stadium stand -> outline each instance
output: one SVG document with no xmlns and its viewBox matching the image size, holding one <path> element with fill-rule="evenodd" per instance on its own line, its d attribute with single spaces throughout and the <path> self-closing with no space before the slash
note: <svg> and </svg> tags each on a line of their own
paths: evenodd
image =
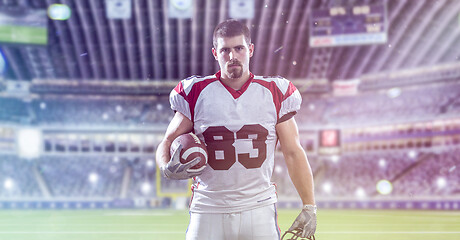
<svg viewBox="0 0 460 240">
<path fill-rule="evenodd" d="M 0 122 L 11 123 L 21 123 L 26 124 L 30 122 L 31 118 L 31 110 L 28 103 L 27 103 L 20 99 L 14 98 L 0 98 Z"/>
<path fill-rule="evenodd" d="M 460 189 L 456 184 L 460 179 L 459 169 L 460 157 L 458 133 L 460 126 L 456 120 L 460 115 L 460 107 L 458 96 L 460 84 L 449 84 L 402 88 L 390 94 L 387 90 L 360 93 L 354 96 L 335 96 L 305 95 L 301 108 L 296 117 L 299 126 L 315 131 L 332 126 L 341 129 L 344 147 L 338 156 L 321 156 L 313 149 L 306 149 L 311 152 L 308 156 L 314 173 L 317 198 L 321 200 L 351 199 L 360 201 L 396 198 L 413 199 L 436 199 L 440 197 L 454 197 L 460 195 Z M 155 100 L 127 98 L 58 98 L 34 99 L 30 102 L 12 98 L 1 98 L 0 123 L 12 131 L 18 126 L 31 125 L 44 128 L 44 154 L 33 161 L 21 159 L 12 153 L 0 155 L 0 200 L 23 199 L 58 199 L 63 200 L 84 199 L 158 199 L 161 191 L 179 192 L 187 188 L 187 182 L 167 181 L 156 182 L 158 178 L 153 153 L 158 141 L 155 137 L 145 138 L 139 137 L 134 144 L 120 140 L 110 142 L 104 135 L 100 144 L 97 139 L 90 139 L 93 134 L 109 134 L 111 128 L 122 134 L 133 126 L 153 127 L 167 124 L 173 115 L 166 95 Z M 281 199 L 297 198 L 296 191 L 288 177 L 282 154 L 278 150 L 273 178 Z M 393 190 L 387 194 L 381 194 L 375 185 L 381 180 L 389 180 Z M 372 143 L 386 138 L 388 147 L 355 146 L 352 144 Z M 368 130 L 373 127 L 399 125 L 394 129 L 377 132 Z M 86 139 L 77 138 L 73 140 L 65 134 L 66 130 L 70 134 L 84 134 Z M 99 143 L 104 150 L 112 144 L 115 150 L 95 151 Z M 67 130 L 81 128 L 86 131 L 72 133 Z M 145 142 L 149 142 L 150 151 L 144 151 Z M 140 137 L 140 131 L 127 133 Z M 316 144 L 310 144 L 308 148 L 316 148 Z M 13 141 L 10 135 L 4 141 Z M 139 149 L 130 151 L 135 144 Z M 398 143 L 399 139 L 404 139 L 404 144 Z M 443 124 L 435 127 L 435 121 Z M 417 150 L 417 155 L 408 154 Z"/>
<path fill-rule="evenodd" d="M 448 196 L 460 196 L 460 188 L 457 183 L 460 178 L 460 174 L 457 167 L 460 163 L 460 150 L 451 147 L 438 153 L 423 152 L 413 156 L 409 151 L 375 151 L 371 153 L 357 153 L 345 154 L 337 158 L 323 157 L 309 157 L 315 179 L 316 194 L 319 199 L 362 199 L 398 198 L 427 199 Z M 278 192 L 285 197 L 296 197 L 295 188 L 286 177 L 287 170 L 282 160 L 278 158 L 274 178 L 278 185 Z M 392 185 L 392 191 L 388 194 L 378 194 L 377 183 L 381 180 L 388 180 Z"/>
<path fill-rule="evenodd" d="M 92 197 L 105 198 L 114 198 L 119 196 L 121 189 L 121 183 L 124 171 L 123 162 L 116 162 L 109 158 L 105 157 L 90 157 L 60 156 L 49 156 L 36 160 L 38 169 L 42 175 L 52 197 L 57 198 L 67 198 L 71 197 L 88 198 Z"/>
<path fill-rule="evenodd" d="M 438 118 L 444 118 L 460 115 L 460 105 L 457 99 L 459 100 L 460 84 L 443 84 L 423 87 L 407 88 L 399 89 L 401 95 L 393 95 L 387 91 L 364 93 L 354 96 L 348 96 L 321 98 L 304 98 L 301 112 L 297 117 L 301 124 L 320 127 L 326 124 L 331 124 L 341 126 L 355 126 L 361 124 L 372 125 L 416 121 Z"/>
<path fill-rule="evenodd" d="M 98 126 L 102 125 L 123 126 L 129 126 L 143 124 L 149 125 L 168 122 L 172 116 L 172 112 L 169 107 L 168 99 L 164 98 L 160 100 L 144 100 L 140 99 L 136 100 L 116 99 L 87 99 L 79 98 L 77 99 L 60 99 L 36 100 L 32 102 L 32 106 L 36 115 L 36 123 L 40 125 L 83 125 Z"/>
<path fill-rule="evenodd" d="M 0 199 L 9 199 L 30 198 L 43 197 L 37 182 L 34 177 L 34 170 L 36 166 L 34 162 L 19 159 L 15 156 L 11 155 L 0 155 L 0 181 L 2 184 L 0 188 Z"/>
</svg>

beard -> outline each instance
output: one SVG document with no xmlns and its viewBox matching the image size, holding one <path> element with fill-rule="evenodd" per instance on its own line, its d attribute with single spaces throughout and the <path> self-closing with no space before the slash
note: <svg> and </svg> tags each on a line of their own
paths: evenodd
<svg viewBox="0 0 460 240">
<path fill-rule="evenodd" d="M 243 68 L 241 64 L 239 63 L 231 63 L 233 64 L 229 64 L 228 68 L 227 66 L 228 77 L 233 79 L 237 79 L 241 77 L 243 73 Z M 233 65 L 233 66 L 236 65 L 239 67 L 229 67 Z"/>
</svg>

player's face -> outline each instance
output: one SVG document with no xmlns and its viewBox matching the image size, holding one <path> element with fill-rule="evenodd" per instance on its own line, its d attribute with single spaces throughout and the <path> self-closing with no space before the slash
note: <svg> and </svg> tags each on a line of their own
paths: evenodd
<svg viewBox="0 0 460 240">
<path fill-rule="evenodd" d="M 249 76 L 249 59 L 253 56 L 254 46 L 255 45 L 246 43 L 244 35 L 241 35 L 233 37 L 221 37 L 217 38 L 217 49 L 213 48 L 212 51 L 215 58 L 219 63 L 223 78 L 238 79 L 245 75 Z"/>
</svg>

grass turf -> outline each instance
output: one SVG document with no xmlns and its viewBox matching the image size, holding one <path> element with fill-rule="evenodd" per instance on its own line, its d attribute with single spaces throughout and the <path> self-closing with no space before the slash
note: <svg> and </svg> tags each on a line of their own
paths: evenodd
<svg viewBox="0 0 460 240">
<path fill-rule="evenodd" d="M 59 239 L 72 240 L 140 240 L 165 239 L 169 240 L 184 239 L 189 218 L 188 211 L 165 210 L 31 210 L 2 210 L 0 214 L 0 240 L 55 240 Z M 460 211 L 399 211 L 377 210 L 319 210 L 318 217 L 317 240 L 344 240 L 353 239 L 378 240 L 389 239 L 396 240 L 429 239 L 456 240 L 460 239 Z M 287 229 L 298 214 L 298 210 L 279 210 L 279 224 L 283 232 Z"/>
</svg>

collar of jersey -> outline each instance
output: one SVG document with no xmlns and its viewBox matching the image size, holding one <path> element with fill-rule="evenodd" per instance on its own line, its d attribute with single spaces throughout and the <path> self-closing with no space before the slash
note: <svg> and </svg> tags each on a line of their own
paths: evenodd
<svg viewBox="0 0 460 240">
<path fill-rule="evenodd" d="M 254 77 L 254 76 L 250 71 L 250 76 L 249 78 L 244 84 L 241 88 L 240 90 L 236 90 L 224 84 L 221 80 L 221 71 L 218 71 L 215 75 L 216 77 L 227 90 L 233 97 L 235 99 L 239 98 L 247 89 L 252 81 Z"/>
</svg>

